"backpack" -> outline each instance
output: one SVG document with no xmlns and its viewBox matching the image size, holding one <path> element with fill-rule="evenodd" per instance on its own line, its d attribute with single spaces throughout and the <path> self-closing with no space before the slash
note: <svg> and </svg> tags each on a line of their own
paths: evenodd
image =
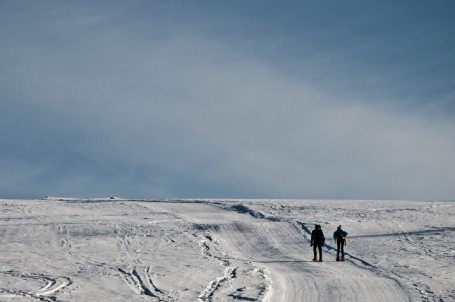
<svg viewBox="0 0 455 302">
<path fill-rule="evenodd" d="M 348 233 L 345 231 L 341 229 L 338 230 L 334 232 L 334 236 L 333 236 L 335 240 L 345 240 L 345 236 L 346 237 Z"/>
</svg>

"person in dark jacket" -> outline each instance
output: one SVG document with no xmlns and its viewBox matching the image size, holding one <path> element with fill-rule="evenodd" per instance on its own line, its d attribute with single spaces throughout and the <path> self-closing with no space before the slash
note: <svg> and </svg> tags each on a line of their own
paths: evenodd
<svg viewBox="0 0 455 302">
<path fill-rule="evenodd" d="M 336 261 L 345 261 L 344 256 L 344 246 L 346 246 L 346 237 L 348 233 L 343 230 L 342 231 L 341 224 L 334 233 L 333 236 L 335 243 L 336 241 L 337 247 L 337 256 Z M 341 260 L 340 257 L 340 251 L 341 253 Z"/>
<path fill-rule="evenodd" d="M 324 246 L 325 238 L 322 230 L 320 225 L 315 225 L 315 229 L 312 231 L 311 236 L 311 245 L 309 245 L 313 247 L 314 256 L 313 261 L 317 261 L 317 248 L 319 252 L 319 262 L 322 262 L 322 247 Z"/>
</svg>

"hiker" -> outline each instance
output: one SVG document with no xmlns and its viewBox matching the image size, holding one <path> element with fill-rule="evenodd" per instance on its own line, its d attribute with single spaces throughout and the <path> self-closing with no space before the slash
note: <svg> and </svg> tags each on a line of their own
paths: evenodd
<svg viewBox="0 0 455 302">
<path fill-rule="evenodd" d="M 337 256 L 336 261 L 345 261 L 344 256 L 344 246 L 346 246 L 346 237 L 348 233 L 343 230 L 342 231 L 341 224 L 334 233 L 333 236 L 335 243 L 336 241 L 337 247 Z M 341 260 L 340 257 L 340 250 L 341 252 Z"/>
<path fill-rule="evenodd" d="M 322 230 L 320 225 L 315 225 L 315 229 L 312 231 L 311 236 L 311 245 L 309 245 L 313 247 L 314 256 L 313 261 L 317 261 L 317 248 L 319 251 L 319 262 L 322 262 L 322 247 L 324 246 L 325 238 Z"/>
</svg>

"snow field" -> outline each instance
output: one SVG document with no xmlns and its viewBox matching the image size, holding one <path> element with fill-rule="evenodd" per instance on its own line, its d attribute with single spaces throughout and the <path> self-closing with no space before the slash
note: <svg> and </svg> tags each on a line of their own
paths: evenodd
<svg viewBox="0 0 455 302">
<path fill-rule="evenodd" d="M 0 200 L 0 254 L 0 301 L 268 301 L 455 301 L 455 292 L 453 288 L 455 253 L 454 202 L 407 201 L 227 200 L 164 200 L 158 201 L 110 199 L 87 199 L 48 198 L 44 200 Z M 315 224 L 321 224 L 326 238 L 326 245 L 323 250 L 324 263 L 312 263 L 312 250 L 309 245 L 309 233 Z M 349 233 L 346 249 L 347 262 L 336 263 L 332 233 L 340 223 Z"/>
</svg>

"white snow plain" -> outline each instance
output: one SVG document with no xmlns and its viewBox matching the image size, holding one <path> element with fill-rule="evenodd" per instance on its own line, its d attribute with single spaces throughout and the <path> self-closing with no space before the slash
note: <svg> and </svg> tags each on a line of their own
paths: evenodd
<svg viewBox="0 0 455 302">
<path fill-rule="evenodd" d="M 455 301 L 455 201 L 373 201 L 331 200 L 149 200 L 47 198 L 43 200 L 0 200 L 0 301 L 265 301 L 269 302 L 282 301 Z M 323 252 L 324 263 L 312 262 L 313 254 L 309 238 L 314 224 L 321 224 L 327 240 Z M 347 232 L 346 262 L 336 262 L 332 234 L 340 223 Z"/>
</svg>

